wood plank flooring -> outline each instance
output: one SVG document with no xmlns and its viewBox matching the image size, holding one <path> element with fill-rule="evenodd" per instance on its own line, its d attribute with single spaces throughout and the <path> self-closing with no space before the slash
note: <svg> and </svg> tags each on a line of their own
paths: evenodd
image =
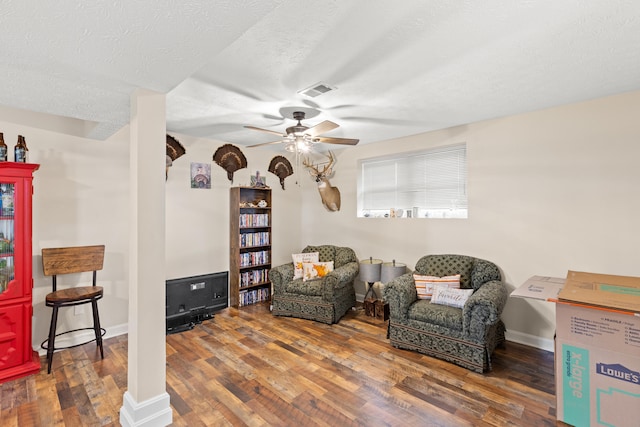
<svg viewBox="0 0 640 427">
<path fill-rule="evenodd" d="M 167 391 L 170 395 L 174 426 L 538 426 L 565 425 L 555 421 L 553 354 L 510 342 L 494 353 L 492 372 L 483 375 L 413 352 L 392 348 L 386 338 L 386 324 L 357 310 L 350 312 L 335 326 L 305 320 L 272 316 L 265 304 L 239 309 L 227 308 L 192 330 L 167 336 Z M 100 359 L 94 343 L 55 353 L 52 375 L 46 375 L 46 360 L 39 374 L 0 385 L 0 426 L 90 426 L 119 425 L 119 412 L 127 385 L 127 337 L 121 336 L 104 341 L 105 360 Z"/>
</svg>

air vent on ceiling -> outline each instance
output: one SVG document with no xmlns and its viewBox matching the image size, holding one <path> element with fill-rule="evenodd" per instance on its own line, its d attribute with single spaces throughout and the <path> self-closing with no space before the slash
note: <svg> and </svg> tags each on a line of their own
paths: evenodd
<svg viewBox="0 0 640 427">
<path fill-rule="evenodd" d="M 337 89 L 323 82 L 319 82 L 305 89 L 299 91 L 297 92 L 305 96 L 314 98 L 318 96 L 328 92 Z"/>
</svg>

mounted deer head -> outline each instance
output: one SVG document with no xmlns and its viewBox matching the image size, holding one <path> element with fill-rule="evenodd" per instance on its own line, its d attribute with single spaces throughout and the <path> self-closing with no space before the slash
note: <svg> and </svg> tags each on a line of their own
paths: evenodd
<svg viewBox="0 0 640 427">
<path fill-rule="evenodd" d="M 321 171 L 319 171 L 317 165 L 311 164 L 307 158 L 303 159 L 303 165 L 308 168 L 310 174 L 316 181 L 323 205 L 330 211 L 340 211 L 340 192 L 338 188 L 331 185 L 328 179 L 333 173 L 331 166 L 335 163 L 335 158 L 330 151 L 328 156 L 329 160 L 329 163 L 325 165 Z"/>
</svg>

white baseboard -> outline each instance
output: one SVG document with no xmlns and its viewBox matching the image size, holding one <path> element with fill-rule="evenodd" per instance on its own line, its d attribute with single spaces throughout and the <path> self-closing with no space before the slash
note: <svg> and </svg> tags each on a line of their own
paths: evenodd
<svg viewBox="0 0 640 427">
<path fill-rule="evenodd" d="M 516 331 L 511 331 L 507 330 L 506 334 L 506 340 L 533 347 L 552 352 L 554 352 L 554 342 L 552 339 L 548 339 L 524 333 Z"/>
<path fill-rule="evenodd" d="M 125 391 L 123 398 L 123 405 L 120 410 L 120 422 L 123 427 L 147 427 L 166 426 L 172 423 L 172 410 L 170 404 L 170 398 L 169 394 L 165 392 L 155 397 L 139 403 L 134 400 L 129 391 Z"/>
<path fill-rule="evenodd" d="M 83 330 L 77 332 L 56 337 L 56 347 L 67 347 L 83 343 L 95 338 L 93 330 Z M 103 339 L 109 338 L 125 334 L 128 332 L 128 324 L 120 324 L 122 325 L 111 326 L 107 328 Z M 40 347 L 40 343 L 32 343 L 34 349 L 37 349 L 39 356 L 46 356 L 46 351 Z"/>
</svg>

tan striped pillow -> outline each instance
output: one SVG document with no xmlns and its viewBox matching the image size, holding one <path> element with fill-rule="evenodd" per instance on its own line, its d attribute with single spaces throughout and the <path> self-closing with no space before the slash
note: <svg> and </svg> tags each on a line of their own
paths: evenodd
<svg viewBox="0 0 640 427">
<path fill-rule="evenodd" d="M 437 285 L 441 285 L 456 289 L 460 289 L 460 274 L 449 276 L 440 277 L 414 274 L 413 276 L 417 293 L 419 299 L 431 300 L 434 288 Z"/>
</svg>

